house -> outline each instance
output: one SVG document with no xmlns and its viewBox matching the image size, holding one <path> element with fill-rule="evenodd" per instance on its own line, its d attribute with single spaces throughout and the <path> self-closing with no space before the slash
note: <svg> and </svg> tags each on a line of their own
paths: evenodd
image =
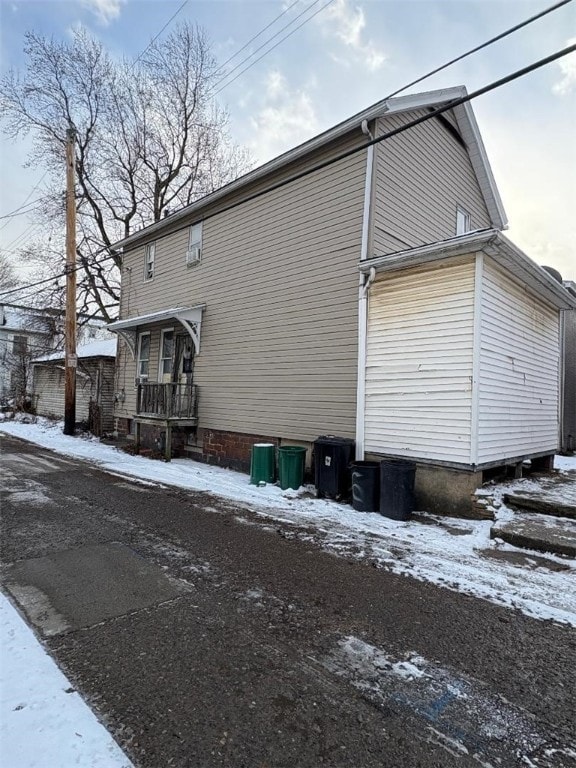
<svg viewBox="0 0 576 768">
<path fill-rule="evenodd" d="M 108 338 L 94 341 L 77 347 L 78 366 L 76 372 L 76 418 L 78 422 L 85 422 L 95 435 L 113 432 L 114 384 L 116 348 L 116 338 Z M 36 412 L 41 416 L 64 418 L 64 396 L 65 378 L 64 353 L 60 351 L 36 358 L 33 362 L 33 396 Z"/>
<path fill-rule="evenodd" d="M 59 312 L 50 308 L 42 309 L 16 304 L 0 304 L 0 399 L 13 399 L 21 402 L 30 390 L 31 384 L 31 360 L 35 357 L 55 349 L 58 342 L 60 325 Z"/>
<path fill-rule="evenodd" d="M 331 434 L 356 439 L 356 456 L 408 456 L 418 464 L 416 487 L 419 504 L 438 511 L 466 513 L 472 491 L 487 468 L 552 455 L 558 446 L 558 340 L 560 311 L 575 304 L 566 291 L 500 234 L 507 222 L 470 103 L 449 106 L 467 92 L 460 87 L 384 100 L 185 208 L 115 244 L 123 259 L 120 319 L 108 326 L 120 335 L 117 371 L 116 429 L 145 445 L 223 465 L 246 469 L 254 441 L 310 446 L 317 436 Z M 370 140 L 393 131 L 393 136 L 367 147 Z M 446 106 L 444 113 L 430 117 L 431 109 Z"/>
</svg>

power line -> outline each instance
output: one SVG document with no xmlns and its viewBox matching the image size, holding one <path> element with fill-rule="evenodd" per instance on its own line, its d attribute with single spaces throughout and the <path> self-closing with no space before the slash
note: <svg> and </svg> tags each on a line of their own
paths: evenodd
<svg viewBox="0 0 576 768">
<path fill-rule="evenodd" d="M 214 97 L 248 70 L 276 48 L 283 42 L 290 37 L 303 26 L 310 21 L 335 0 L 328 0 L 323 5 L 266 51 L 259 57 L 238 73 L 234 78 L 212 93 Z M 250 59 L 256 53 L 266 46 L 280 34 L 311 9 L 320 0 L 313 0 L 313 2 L 292 20 L 266 41 L 251 54 L 242 61 L 227 74 L 218 81 L 212 88 L 216 88 L 220 82 L 227 80 L 229 76 Z"/>
<path fill-rule="evenodd" d="M 138 62 L 150 48 L 154 43 L 171 23 L 187 4 L 189 0 L 184 0 L 184 1 L 174 14 L 170 18 L 153 38 L 143 51 L 139 54 L 130 67 L 132 70 Z"/>
<path fill-rule="evenodd" d="M 35 210 L 38 208 L 35 208 L 36 204 L 47 198 L 47 196 L 37 198 L 29 203 L 28 206 L 24 204 L 7 214 L 0 216 L 0 220 L 12 218 L 21 215 L 23 215 L 33 210 Z M 22 210 L 25 208 L 26 206 L 26 210 Z"/>
<path fill-rule="evenodd" d="M 7 245 L 5 250 L 9 250 L 13 249 L 16 244 L 24 238 L 28 237 L 28 238 L 32 237 L 33 231 L 35 236 L 38 232 L 42 225 L 40 222 L 37 222 L 32 224 L 25 230 L 18 235 Z"/>
<path fill-rule="evenodd" d="M 490 39 L 429 72 L 388 95 L 386 98 L 391 98 L 430 77 L 442 71 L 452 65 L 504 38 L 563 6 L 573 1 L 571 0 L 562 0 L 524 21 L 519 23 Z"/>
<path fill-rule="evenodd" d="M 231 61 L 243 51 L 255 40 L 271 27 L 277 21 L 288 12 L 301 1 L 299 0 L 294 0 L 287 8 L 275 17 L 272 21 L 246 42 L 246 44 L 239 49 L 220 66 L 217 72 L 219 72 Z M 221 79 L 224 79 L 228 76 L 226 75 Z M 315 0 L 316 3 L 319 0 Z"/>
<path fill-rule="evenodd" d="M 365 150 L 369 147 L 390 139 L 445 112 L 475 99 L 505 85 L 565 56 L 576 51 L 576 44 L 573 44 L 508 75 L 464 96 L 452 100 L 403 125 L 367 142 L 294 175 L 275 184 L 203 217 L 204 221 L 227 212 L 270 193 Z M 6 291 L 0 292 L 0 297 L 39 286 L 66 276 L 66 271 L 57 275 L 17 288 Z M 92 259 L 105 251 L 111 251 L 107 245 L 91 255 Z M 102 259 L 100 263 L 117 257 L 114 251 Z M 171 234 L 187 229 L 189 225 L 187 224 L 171 231 Z M 82 265 L 75 265 L 74 270 L 80 269 Z"/>
</svg>

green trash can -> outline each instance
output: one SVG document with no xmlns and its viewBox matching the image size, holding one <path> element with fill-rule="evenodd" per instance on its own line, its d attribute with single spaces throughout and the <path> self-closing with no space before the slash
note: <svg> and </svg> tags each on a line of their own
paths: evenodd
<svg viewBox="0 0 576 768">
<path fill-rule="evenodd" d="M 284 490 L 291 488 L 296 490 L 303 484 L 306 452 L 306 448 L 299 446 L 284 446 L 279 448 L 279 456 L 278 460 L 280 488 Z"/>
<path fill-rule="evenodd" d="M 275 483 L 275 446 L 271 443 L 259 443 L 252 446 L 250 484 L 260 485 L 262 483 Z"/>
</svg>

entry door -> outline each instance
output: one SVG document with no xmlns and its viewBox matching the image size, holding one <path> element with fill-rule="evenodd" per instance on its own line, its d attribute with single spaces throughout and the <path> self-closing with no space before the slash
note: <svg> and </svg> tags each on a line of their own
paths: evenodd
<svg viewBox="0 0 576 768">
<path fill-rule="evenodd" d="M 188 334 L 177 334 L 175 340 L 175 349 L 173 371 L 173 382 L 178 383 L 191 383 L 193 376 L 194 346 L 192 340 Z"/>
</svg>

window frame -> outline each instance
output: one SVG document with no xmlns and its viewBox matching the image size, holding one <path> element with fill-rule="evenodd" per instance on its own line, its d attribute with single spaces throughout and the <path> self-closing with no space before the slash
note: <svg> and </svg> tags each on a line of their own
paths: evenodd
<svg viewBox="0 0 576 768">
<path fill-rule="evenodd" d="M 199 264 L 202 260 L 203 242 L 203 220 L 196 222 L 190 226 L 189 231 L 188 244 L 186 254 L 186 265 L 189 267 Z M 199 248 L 199 253 L 198 258 L 191 259 L 191 253 L 193 248 Z M 195 232 L 199 234 L 199 238 L 193 239 Z"/>
<path fill-rule="evenodd" d="M 171 368 L 168 373 L 172 376 L 172 369 L 174 362 L 174 358 L 175 330 L 173 326 L 169 328 L 165 328 L 161 330 L 160 340 L 159 355 L 158 378 L 159 383 L 163 381 L 163 376 L 167 374 L 163 371 L 163 362 L 170 359 Z M 164 345 L 164 340 L 167 333 L 172 333 L 172 353 L 170 357 L 163 357 Z"/>
<path fill-rule="evenodd" d="M 154 279 L 155 269 L 155 260 L 156 240 L 146 244 L 145 247 L 144 270 L 144 281 L 148 282 Z M 150 260 L 150 254 L 152 258 Z"/>
<path fill-rule="evenodd" d="M 151 347 L 151 332 L 139 332 L 138 339 L 137 371 L 137 376 L 138 380 L 148 380 L 150 371 Z M 142 342 L 144 337 L 147 337 L 148 341 L 148 357 L 143 360 L 142 357 Z M 141 369 L 142 362 L 147 362 L 147 373 L 142 375 Z"/>
<path fill-rule="evenodd" d="M 456 235 L 462 235 L 472 231 L 472 216 L 466 209 L 459 205 L 457 205 L 456 210 Z"/>
</svg>

